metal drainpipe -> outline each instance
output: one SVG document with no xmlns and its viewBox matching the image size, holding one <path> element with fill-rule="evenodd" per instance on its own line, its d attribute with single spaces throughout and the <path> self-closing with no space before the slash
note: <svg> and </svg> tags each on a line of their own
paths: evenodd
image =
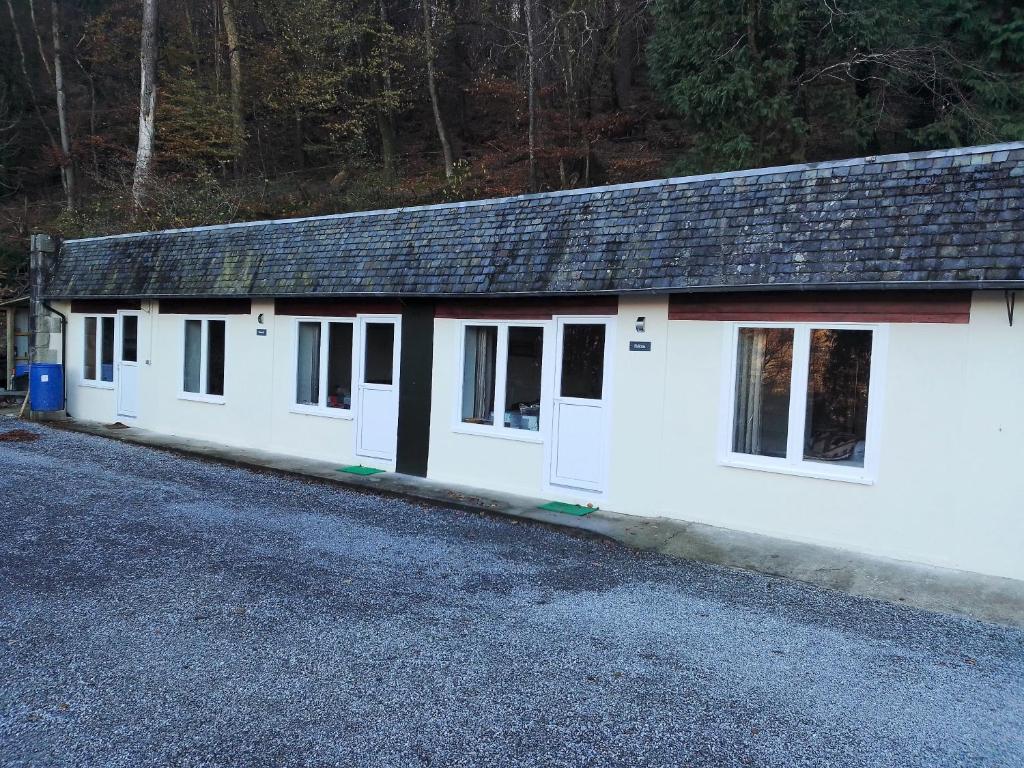
<svg viewBox="0 0 1024 768">
<path fill-rule="evenodd" d="M 64 412 L 67 416 L 67 380 L 68 374 L 66 364 L 67 326 L 67 319 L 66 315 L 57 310 L 44 300 L 41 303 L 44 308 L 50 312 L 60 317 L 61 321 L 61 358 L 62 376 Z"/>
</svg>

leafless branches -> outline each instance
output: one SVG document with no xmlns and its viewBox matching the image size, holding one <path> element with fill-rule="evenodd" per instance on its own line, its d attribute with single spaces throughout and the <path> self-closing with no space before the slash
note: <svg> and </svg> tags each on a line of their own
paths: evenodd
<svg viewBox="0 0 1024 768">
<path fill-rule="evenodd" d="M 798 81 L 803 88 L 821 80 L 864 82 L 872 81 L 880 85 L 880 98 L 884 99 L 887 91 L 894 90 L 906 91 L 917 90 L 929 94 L 939 114 L 957 111 L 982 135 L 993 134 L 992 127 L 973 106 L 970 94 L 964 91 L 962 72 L 969 71 L 977 78 L 995 80 L 996 76 L 972 63 L 958 58 L 948 45 L 936 43 L 927 45 L 868 52 L 855 51 L 851 56 L 807 72 Z"/>
</svg>

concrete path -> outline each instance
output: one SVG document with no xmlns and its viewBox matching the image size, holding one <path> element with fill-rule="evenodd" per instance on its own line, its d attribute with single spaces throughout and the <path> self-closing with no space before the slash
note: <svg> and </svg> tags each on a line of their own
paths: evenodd
<svg viewBox="0 0 1024 768">
<path fill-rule="evenodd" d="M 0 420 L 0 434 L 19 426 L 41 437 L 22 442 L 0 441 L 0 671 L 0 764 L 7 766 L 224 766 L 831 766 L 1018 766 L 1024 764 L 1024 632 L 872 601 L 734 569 L 672 559 L 509 519 L 214 464 L 91 436 Z"/>
</svg>

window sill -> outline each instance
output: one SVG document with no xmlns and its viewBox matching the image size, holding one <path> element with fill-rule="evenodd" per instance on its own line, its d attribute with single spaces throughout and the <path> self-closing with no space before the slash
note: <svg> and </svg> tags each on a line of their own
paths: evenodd
<svg viewBox="0 0 1024 768">
<path fill-rule="evenodd" d="M 735 455 L 731 455 L 719 460 L 720 465 L 728 467 L 816 479 L 836 481 L 862 485 L 875 485 L 875 478 L 864 469 L 856 468 L 849 471 L 838 471 L 834 468 L 824 467 L 820 468 L 807 464 L 763 463 L 746 459 Z"/>
<path fill-rule="evenodd" d="M 203 395 L 203 394 L 184 392 L 186 393 L 179 393 L 178 399 L 188 401 L 201 402 L 210 404 L 223 405 L 227 402 L 224 396 Z"/>
<path fill-rule="evenodd" d="M 453 433 L 495 438 L 533 444 L 540 444 L 544 442 L 544 434 L 538 431 L 522 430 L 507 428 L 498 428 L 491 426 L 470 425 L 461 422 L 451 428 Z"/>
<path fill-rule="evenodd" d="M 353 414 L 351 409 L 334 409 L 310 407 L 305 407 L 293 405 L 289 408 L 289 412 L 295 414 L 322 417 L 332 419 L 349 420 L 353 420 Z"/>
<path fill-rule="evenodd" d="M 86 380 L 81 380 L 78 386 L 89 388 L 107 390 L 113 390 L 115 386 L 113 382 Z"/>
</svg>

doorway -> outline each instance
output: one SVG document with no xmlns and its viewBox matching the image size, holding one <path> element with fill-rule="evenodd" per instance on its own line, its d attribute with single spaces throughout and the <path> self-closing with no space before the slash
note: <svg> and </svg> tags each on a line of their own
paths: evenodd
<svg viewBox="0 0 1024 768">
<path fill-rule="evenodd" d="M 138 417 L 139 401 L 139 331 L 141 314 L 137 312 L 118 311 L 117 316 L 115 351 L 116 372 L 115 370 L 116 403 L 117 415 L 132 418 Z"/>
<path fill-rule="evenodd" d="M 396 316 L 360 316 L 358 320 L 360 357 L 357 383 L 356 454 L 391 462 L 395 460 L 397 441 L 400 346 L 400 318 Z"/>
<path fill-rule="evenodd" d="M 551 445 L 548 460 L 548 480 L 550 485 L 583 491 L 590 495 L 601 495 L 607 490 L 610 401 L 610 382 L 613 318 L 577 317 L 556 317 L 555 375 L 552 415 Z"/>
</svg>

